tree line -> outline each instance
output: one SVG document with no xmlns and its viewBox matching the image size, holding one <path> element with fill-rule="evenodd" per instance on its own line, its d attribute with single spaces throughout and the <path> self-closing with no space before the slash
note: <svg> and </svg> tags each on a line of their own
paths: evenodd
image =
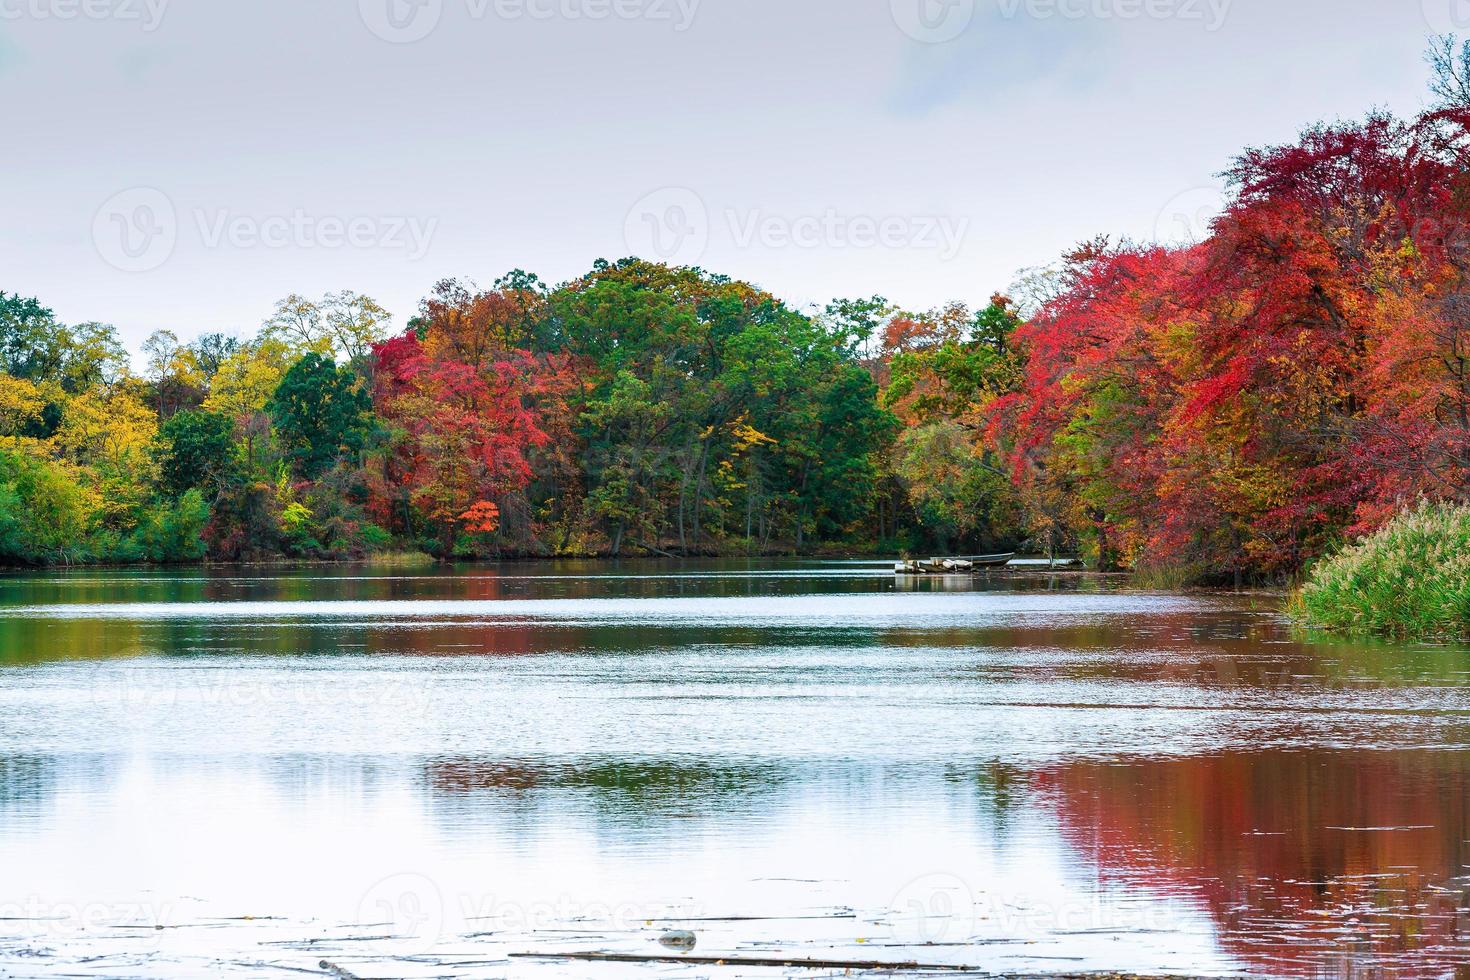
<svg viewBox="0 0 1470 980">
<path fill-rule="evenodd" d="M 0 293 L 0 558 L 12 563 L 250 560 L 279 556 L 346 560 L 389 550 L 420 549 L 440 557 L 760 553 L 959 542 L 976 529 L 968 510 L 951 499 L 897 496 L 940 464 L 933 449 L 908 447 L 900 412 L 888 407 L 875 366 L 906 360 L 872 356 L 874 333 L 893 312 L 882 299 L 836 302 L 817 313 L 800 313 L 758 287 L 700 270 L 631 260 L 598 263 L 584 276 L 554 288 L 519 270 L 486 287 L 442 280 L 401 331 L 373 299 L 352 292 L 284 299 L 252 339 L 210 333 L 185 344 L 165 330 L 148 338 L 137 370 L 110 326 L 65 326 L 38 300 Z M 961 465 L 972 450 L 968 437 L 954 434 L 939 454 Z"/>
<path fill-rule="evenodd" d="M 1030 271 L 976 312 L 960 302 L 925 312 L 902 311 L 877 295 L 799 311 L 760 287 L 702 270 L 624 258 L 554 287 L 521 270 L 482 286 L 445 279 L 401 328 L 372 298 L 353 292 L 283 299 L 253 337 L 152 335 L 136 367 L 106 324 L 64 325 L 38 300 L 0 293 L 0 561 L 12 564 L 362 557 L 391 550 L 421 550 L 442 558 L 580 555 L 1036 550 L 1084 553 L 1100 567 L 1166 570 L 1188 579 L 1281 577 L 1420 500 L 1470 499 L 1470 47 L 1444 37 L 1430 51 L 1435 107 L 1408 121 L 1377 111 L 1361 121 L 1312 125 L 1293 144 L 1246 150 L 1227 171 L 1228 202 L 1203 241 L 1177 246 L 1090 239 L 1047 268 Z"/>
</svg>

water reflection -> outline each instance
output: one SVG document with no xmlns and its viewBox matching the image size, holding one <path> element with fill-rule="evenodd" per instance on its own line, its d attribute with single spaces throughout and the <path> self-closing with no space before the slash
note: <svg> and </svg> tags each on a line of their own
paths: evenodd
<svg viewBox="0 0 1470 980">
<path fill-rule="evenodd" d="M 1426 976 L 1470 966 L 1470 755 L 1462 751 L 1409 750 L 1393 752 L 1238 753 L 1187 759 L 1068 763 L 1037 774 L 1035 788 L 1055 801 L 1064 837 L 1105 876 L 1151 892 L 1198 896 L 1216 920 L 1222 943 L 1241 959 L 1271 973 L 1350 975 L 1375 969 L 1406 976 Z"/>
<path fill-rule="evenodd" d="M 401 575 L 342 570 L 285 574 L 105 573 L 0 578 L 0 905 L 27 915 L 0 915 L 0 974 L 170 976 L 315 968 L 323 957 L 346 957 L 362 976 L 586 976 L 577 965 L 506 958 L 516 951 L 652 952 L 669 922 L 699 931 L 699 952 L 967 964 L 1002 973 L 1108 970 L 1202 974 L 1447 975 L 1467 967 L 1470 756 L 1470 651 L 1337 641 L 1302 634 L 1280 617 L 1274 597 L 1153 596 L 1078 577 L 898 583 L 880 562 L 505 566 Z M 644 976 L 667 968 L 602 965 L 597 974 Z"/>
<path fill-rule="evenodd" d="M 24 813 L 35 813 L 44 801 L 48 801 L 54 793 L 55 781 L 55 759 L 45 756 L 15 755 L 0 755 L 0 820 L 10 819 Z"/>
<path fill-rule="evenodd" d="M 425 765 L 425 777 L 435 800 L 455 822 L 478 810 L 505 806 L 530 815 L 534 810 L 586 804 L 598 823 L 624 827 L 657 826 L 662 822 L 745 814 L 777 805 L 773 802 L 798 776 L 789 768 L 770 763 L 726 761 L 594 759 L 553 762 L 533 760 L 515 762 L 490 759 L 459 758 L 434 760 Z"/>
<path fill-rule="evenodd" d="M 532 564 L 432 566 L 405 572 L 346 566 L 243 572 L 235 569 L 133 570 L 107 571 L 89 569 L 40 575 L 0 574 L 0 605 L 12 607 L 52 604 L 154 603 L 344 601 L 578 599 L 747 596 L 801 594 L 848 594 L 858 587 L 865 591 L 891 591 L 895 582 L 889 562 L 795 562 L 736 560 L 677 562 L 644 560 L 620 562 L 563 561 Z"/>
</svg>

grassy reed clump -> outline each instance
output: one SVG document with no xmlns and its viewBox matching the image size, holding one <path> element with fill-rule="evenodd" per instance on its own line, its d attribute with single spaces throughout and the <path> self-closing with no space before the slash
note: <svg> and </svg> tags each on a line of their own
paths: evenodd
<svg viewBox="0 0 1470 980">
<path fill-rule="evenodd" d="M 400 551 L 396 552 L 382 552 L 370 555 L 365 559 L 364 564 L 374 567 L 383 568 L 414 568 L 431 566 L 437 563 L 437 559 L 423 551 Z"/>
<path fill-rule="evenodd" d="M 1195 565 L 1168 565 L 1156 566 L 1148 565 L 1136 570 L 1133 577 L 1133 584 L 1142 589 L 1156 591 L 1179 591 L 1198 584 L 1205 576 Z"/>
<path fill-rule="evenodd" d="M 1297 609 L 1310 624 L 1334 630 L 1421 639 L 1470 638 L 1470 506 L 1425 503 L 1398 516 L 1380 531 L 1316 565 L 1296 599 Z"/>
</svg>

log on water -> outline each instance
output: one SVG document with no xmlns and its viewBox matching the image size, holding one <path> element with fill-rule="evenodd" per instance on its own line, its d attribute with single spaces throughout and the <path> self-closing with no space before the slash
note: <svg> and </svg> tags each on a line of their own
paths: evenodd
<svg viewBox="0 0 1470 980">
<path fill-rule="evenodd" d="M 528 959 L 645 964 L 662 963 L 739 967 L 752 967 L 972 974 L 991 976 L 999 975 L 979 967 L 966 965 L 907 962 L 763 957 L 646 955 L 597 952 L 543 953 L 508 953 L 512 959 Z M 1104 971 L 1060 974 L 1006 973 L 1007 980 L 1165 980 L 1162 976 Z M 1170 975 L 1167 980 L 1191 980 L 1185 976 Z M 1239 976 L 1227 980 L 1245 980 Z"/>
<path fill-rule="evenodd" d="M 926 964 L 913 961 L 901 962 L 771 957 L 651 955 L 590 952 L 568 953 L 509 953 L 510 958 L 647 964 L 666 963 L 740 967 L 762 967 L 816 969 L 840 969 L 970 973 L 981 972 L 977 967 L 949 964 Z"/>
</svg>

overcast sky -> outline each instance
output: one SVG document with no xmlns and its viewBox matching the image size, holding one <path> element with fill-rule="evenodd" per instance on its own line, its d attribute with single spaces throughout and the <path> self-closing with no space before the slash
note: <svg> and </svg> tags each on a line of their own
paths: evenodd
<svg viewBox="0 0 1470 980">
<path fill-rule="evenodd" d="M 1216 206 L 1216 175 L 1241 147 L 1287 140 L 1313 119 L 1359 116 L 1374 105 L 1409 114 L 1424 106 L 1426 37 L 1470 19 L 1465 0 L 0 0 L 0 102 L 4 109 L 0 290 L 38 296 L 68 322 L 111 321 L 133 347 L 153 329 L 252 333 L 282 295 L 353 289 L 375 296 L 403 322 L 437 278 L 491 280 L 517 266 L 555 283 L 628 253 L 694 264 L 761 284 L 798 305 L 878 292 L 910 308 L 985 299 L 1023 267 L 1049 262 L 1070 244 L 1103 232 L 1143 239 L 1188 236 Z"/>
</svg>

